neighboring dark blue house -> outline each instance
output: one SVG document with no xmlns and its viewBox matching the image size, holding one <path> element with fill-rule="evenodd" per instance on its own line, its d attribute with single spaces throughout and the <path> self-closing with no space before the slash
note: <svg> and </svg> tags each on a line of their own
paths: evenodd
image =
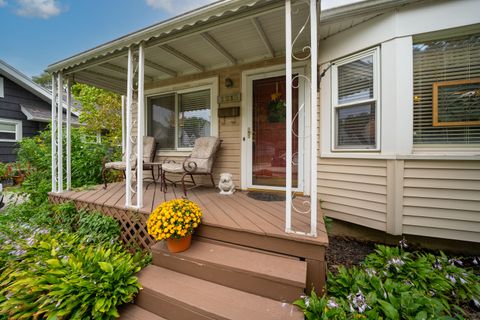
<svg viewBox="0 0 480 320">
<path fill-rule="evenodd" d="M 30 137 L 35 135 L 40 131 L 44 129 L 51 120 L 51 93 L 34 82 L 28 77 L 0 59 L 0 162 L 11 162 L 16 160 L 16 149 L 20 140 L 24 137 Z M 78 117 L 72 114 L 72 123 L 78 123 Z"/>
</svg>

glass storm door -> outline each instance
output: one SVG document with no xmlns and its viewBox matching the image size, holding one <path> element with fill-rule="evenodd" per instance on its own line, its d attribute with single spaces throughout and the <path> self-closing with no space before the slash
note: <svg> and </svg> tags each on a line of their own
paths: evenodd
<svg viewBox="0 0 480 320">
<path fill-rule="evenodd" d="M 286 96 L 286 86 L 285 75 L 281 76 L 252 80 L 252 96 L 251 121 L 248 133 L 251 140 L 250 165 L 251 178 L 250 183 L 250 187 L 255 188 L 278 189 L 285 188 L 286 182 L 286 110 L 285 106 Z M 292 136 L 293 146 L 292 152 L 294 161 L 292 168 L 292 183 L 293 187 L 298 187 L 298 166 L 297 162 L 299 149 L 299 117 L 295 116 L 298 110 L 298 88 L 293 88 L 293 115 L 294 119 Z M 298 87 L 297 81 L 294 81 L 294 87 Z"/>
</svg>

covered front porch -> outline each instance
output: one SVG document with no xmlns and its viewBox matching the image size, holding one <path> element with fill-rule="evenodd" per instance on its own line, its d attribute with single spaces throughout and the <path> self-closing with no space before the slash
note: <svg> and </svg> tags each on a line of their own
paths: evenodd
<svg viewBox="0 0 480 320">
<path fill-rule="evenodd" d="M 303 1 L 234 0 L 221 1 L 128 35 L 52 65 L 47 69 L 53 74 L 54 92 L 52 120 L 53 125 L 52 146 L 52 191 L 59 193 L 70 189 L 71 178 L 69 124 L 66 128 L 66 156 L 64 160 L 62 114 L 56 112 L 65 94 L 63 88 L 66 83 L 66 95 L 69 100 L 71 82 L 81 82 L 116 92 L 124 96 L 122 149 L 126 165 L 126 181 L 122 206 L 136 211 L 148 206 L 148 195 L 144 193 L 144 171 L 134 169 L 136 163 L 143 163 L 143 144 L 138 142 L 146 135 L 155 137 L 157 144 L 155 162 L 166 158 L 178 160 L 184 158 L 192 149 L 195 138 L 207 135 L 219 137 L 222 141 L 214 169 L 215 181 L 222 172 L 231 173 L 238 190 L 265 189 L 282 191 L 286 194 L 283 210 L 283 232 L 303 234 L 315 238 L 317 234 L 317 140 L 318 134 L 317 107 L 317 62 L 319 2 L 315 0 Z M 293 204 L 294 194 L 303 194 L 308 208 L 299 212 Z M 310 227 L 297 229 L 292 221 L 302 214 L 310 218 Z M 255 103 L 255 90 L 263 85 L 271 87 Z M 266 114 L 274 101 L 275 115 Z M 257 113 L 259 100 L 266 111 Z"/>
</svg>

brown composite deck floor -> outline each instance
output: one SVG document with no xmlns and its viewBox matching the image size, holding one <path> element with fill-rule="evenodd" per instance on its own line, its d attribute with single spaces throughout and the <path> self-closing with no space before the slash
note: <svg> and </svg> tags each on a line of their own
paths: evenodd
<svg viewBox="0 0 480 320">
<path fill-rule="evenodd" d="M 321 245 L 328 244 L 328 239 L 320 210 L 318 214 L 317 238 L 285 233 L 285 201 L 262 201 L 253 199 L 247 196 L 247 192 L 237 191 L 233 196 L 219 195 L 217 189 L 200 187 L 188 190 L 188 199 L 198 203 L 203 212 L 202 224 L 247 232 Z M 125 183 L 113 183 L 108 185 L 108 189 L 103 189 L 103 184 L 87 190 L 71 191 L 65 192 L 59 195 L 63 198 L 96 204 L 97 205 L 125 209 Z M 139 211 L 146 214 L 150 213 L 155 207 L 166 200 L 174 199 L 183 195 L 180 189 L 169 186 L 167 194 L 161 191 L 159 185 L 144 183 L 144 206 Z M 292 226 L 295 231 L 305 232 L 310 230 L 310 214 L 292 213 Z M 309 198 L 299 197 L 293 200 L 295 207 L 301 211 L 306 211 L 304 201 Z M 136 203 L 136 195 L 132 196 L 132 203 Z"/>
</svg>

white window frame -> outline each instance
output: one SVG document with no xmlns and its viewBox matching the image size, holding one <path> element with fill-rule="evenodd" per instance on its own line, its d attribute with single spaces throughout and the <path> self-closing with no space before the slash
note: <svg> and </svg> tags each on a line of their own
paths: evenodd
<svg viewBox="0 0 480 320">
<path fill-rule="evenodd" d="M 178 120 L 179 110 L 178 95 L 180 94 L 210 89 L 210 109 L 211 111 L 210 136 L 218 136 L 217 100 L 218 92 L 218 77 L 202 80 L 196 81 L 186 84 L 168 87 L 159 88 L 148 90 L 145 97 L 146 99 L 145 107 L 149 109 L 148 99 L 170 94 L 175 94 L 175 145 L 174 149 L 167 149 L 161 148 L 156 150 L 162 154 L 188 152 L 193 150 L 193 147 L 189 148 L 182 148 L 178 147 Z M 150 114 L 147 109 L 147 115 L 145 124 L 147 128 L 150 124 Z"/>
<path fill-rule="evenodd" d="M 381 103 L 380 94 L 381 90 L 380 67 L 380 47 L 376 47 L 333 62 L 332 71 L 332 82 L 331 91 L 332 97 L 331 120 L 331 152 L 379 152 L 381 149 Z M 364 104 L 375 102 L 375 135 L 375 147 L 355 148 L 340 148 L 336 146 L 337 116 L 337 109 L 347 107 Z M 373 97 L 371 98 L 348 103 L 340 104 L 338 102 L 338 67 L 363 58 L 367 57 L 372 55 L 373 63 Z"/>
<path fill-rule="evenodd" d="M 22 140 L 22 121 L 20 120 L 14 120 L 10 119 L 0 118 L 0 123 L 8 124 L 13 125 L 11 124 L 15 125 L 15 139 L 0 139 L 0 142 L 18 142 Z M 0 131 L 3 132 L 11 133 L 10 131 Z"/>
<path fill-rule="evenodd" d="M 2 77 L 0 77 L 0 98 L 4 98 L 4 78 Z"/>
</svg>

